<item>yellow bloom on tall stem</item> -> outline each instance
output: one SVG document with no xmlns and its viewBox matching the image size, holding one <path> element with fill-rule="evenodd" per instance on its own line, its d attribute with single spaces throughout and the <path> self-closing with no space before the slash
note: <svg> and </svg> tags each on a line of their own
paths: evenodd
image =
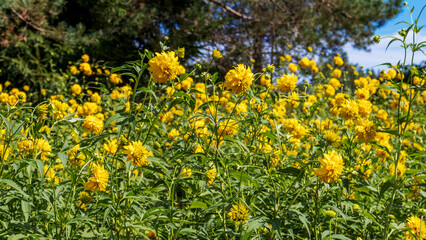
<svg viewBox="0 0 426 240">
<path fill-rule="evenodd" d="M 108 155 L 114 155 L 117 151 L 118 147 L 118 143 L 117 139 L 113 139 L 111 140 L 107 140 L 107 142 L 103 144 L 103 149 L 106 153 Z"/>
<path fill-rule="evenodd" d="M 235 135 L 238 131 L 238 126 L 239 128 L 238 122 L 232 119 L 228 119 L 230 120 L 225 120 L 221 122 L 220 123 L 217 131 L 219 136 L 222 137 L 227 136 L 231 136 Z"/>
<path fill-rule="evenodd" d="M 405 224 L 410 230 L 405 233 L 406 236 L 407 234 L 406 240 L 414 240 L 415 238 L 414 239 L 411 235 L 410 237 L 410 233 L 417 237 L 418 240 L 426 239 L 426 225 L 424 219 L 423 221 L 419 218 L 415 216 L 413 216 L 408 218 L 406 223 Z"/>
<path fill-rule="evenodd" d="M 357 138 L 359 141 L 363 141 L 367 143 L 372 141 L 375 139 L 376 135 L 376 127 L 374 123 L 372 121 L 364 119 L 358 119 L 356 122 L 355 130 Z"/>
<path fill-rule="evenodd" d="M 93 171 L 92 172 L 94 176 L 89 178 L 89 181 L 84 184 L 84 186 L 85 190 L 89 190 L 93 192 L 100 191 L 106 191 L 106 188 L 109 177 L 109 173 L 108 171 L 104 169 L 104 166 L 96 165 L 96 163 L 93 167 Z"/>
<path fill-rule="evenodd" d="M 277 87 L 281 92 L 286 93 L 293 91 L 296 87 L 297 81 L 297 75 L 296 77 L 293 73 L 290 75 L 284 74 L 282 77 L 277 80 Z"/>
<path fill-rule="evenodd" d="M 101 133 L 104 125 L 102 120 L 101 120 L 95 116 L 91 115 L 92 116 L 88 116 L 84 119 L 84 123 L 81 125 L 88 131 L 92 131 L 96 133 L 97 134 Z"/>
<path fill-rule="evenodd" d="M 228 214 L 228 215 L 235 223 L 240 224 L 248 221 L 250 213 L 249 212 L 246 207 L 242 204 L 235 204 L 237 205 L 233 205 Z"/>
<path fill-rule="evenodd" d="M 215 176 L 216 178 L 216 173 L 217 173 L 216 169 L 211 169 L 207 171 L 206 174 L 206 180 L 208 185 L 212 185 L 214 182 Z"/>
<path fill-rule="evenodd" d="M 345 104 L 343 104 L 339 111 L 339 115 L 346 120 L 355 118 L 359 113 L 359 111 L 358 104 L 354 101 L 349 99 L 347 100 L 346 100 Z"/>
<path fill-rule="evenodd" d="M 225 79 L 224 88 L 229 89 L 235 94 L 245 93 L 250 87 L 254 78 L 254 76 L 250 68 L 246 66 L 243 64 L 239 64 L 235 67 L 226 74 Z"/>
<path fill-rule="evenodd" d="M 134 166 L 145 166 L 149 165 L 149 162 L 147 161 L 147 157 L 152 156 L 153 156 L 153 153 L 147 150 L 145 146 L 143 146 L 143 143 L 139 141 L 132 141 L 129 145 L 125 146 L 125 151 L 122 152 L 127 155 L 127 160 L 132 162 Z"/>
<path fill-rule="evenodd" d="M 150 71 L 153 78 L 154 82 L 158 83 L 162 83 L 173 80 L 175 78 L 176 78 L 179 72 L 179 65 L 178 58 L 179 57 L 175 56 L 175 52 L 171 51 L 173 52 L 168 52 L 156 53 L 156 56 L 151 59 L 150 59 L 148 63 L 150 67 L 147 69 Z"/>
<path fill-rule="evenodd" d="M 333 150 L 333 151 L 324 154 L 324 158 L 319 158 L 320 164 L 321 162 L 321 167 L 319 168 L 314 169 L 314 173 L 321 181 L 329 183 L 334 181 L 337 180 L 343 171 L 344 167 L 344 162 L 341 155 Z"/>
</svg>

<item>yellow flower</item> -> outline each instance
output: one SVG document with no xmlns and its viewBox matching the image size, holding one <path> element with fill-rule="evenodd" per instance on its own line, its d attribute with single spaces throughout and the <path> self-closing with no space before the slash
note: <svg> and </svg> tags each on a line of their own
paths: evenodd
<svg viewBox="0 0 426 240">
<path fill-rule="evenodd" d="M 109 78 L 110 82 L 114 84 L 118 84 L 122 83 L 122 79 L 121 76 L 115 73 L 111 74 Z"/>
<path fill-rule="evenodd" d="M 374 140 L 376 136 L 376 128 L 375 124 L 371 121 L 364 119 L 358 119 L 356 122 L 357 125 L 355 127 L 356 134 L 358 141 L 363 141 L 366 143 L 370 142 Z"/>
<path fill-rule="evenodd" d="M 189 168 L 184 168 L 182 171 L 181 176 L 184 177 L 191 177 L 192 175 L 192 170 Z"/>
<path fill-rule="evenodd" d="M 335 78 L 331 78 L 329 82 L 329 84 L 335 88 L 336 89 L 340 88 L 341 86 L 341 84 L 339 80 Z"/>
<path fill-rule="evenodd" d="M 87 116 L 84 120 L 84 122 L 82 125 L 86 130 L 87 131 L 92 131 L 96 133 L 97 134 L 101 133 L 104 125 L 102 119 L 101 121 L 98 117 L 90 115 L 91 116 Z"/>
<path fill-rule="evenodd" d="M 339 113 L 342 118 L 346 119 L 346 120 L 355 118 L 358 114 L 359 113 L 358 104 L 354 101 L 349 99 L 347 100 L 346 100 L 345 104 L 342 105 L 342 108 L 340 108 Z"/>
<path fill-rule="evenodd" d="M 356 98 L 359 100 L 368 100 L 369 96 L 370 98 L 370 93 L 368 89 L 364 88 L 361 88 L 357 89 L 355 93 L 356 93 Z"/>
<path fill-rule="evenodd" d="M 179 136 L 180 132 L 179 134 L 179 130 L 173 128 L 168 134 L 168 139 L 171 140 L 175 139 L 176 136 Z"/>
<path fill-rule="evenodd" d="M 101 101 L 102 100 L 99 94 L 99 93 L 96 92 L 92 94 L 91 97 L 91 101 L 97 103 L 98 105 Z"/>
<path fill-rule="evenodd" d="M 229 216 L 235 223 L 240 224 L 248 221 L 250 213 L 249 212 L 243 204 L 235 204 L 237 205 L 233 205 L 228 214 Z"/>
<path fill-rule="evenodd" d="M 5 144 L 0 144 L 0 159 L 7 160 L 8 156 L 9 156 L 9 152 L 10 152 L 9 148 L 4 145 Z"/>
<path fill-rule="evenodd" d="M 266 87 L 269 87 L 271 84 L 271 79 L 269 75 L 262 75 L 260 79 L 260 84 L 261 84 Z"/>
<path fill-rule="evenodd" d="M 291 71 L 293 73 L 297 71 L 298 70 L 298 66 L 296 64 L 292 63 L 290 63 L 288 67 L 289 71 Z"/>
<path fill-rule="evenodd" d="M 55 184 L 59 182 L 60 181 L 55 181 L 58 178 L 55 178 L 55 172 L 53 168 L 51 168 L 47 165 L 45 165 L 44 168 L 44 178 L 49 182 L 54 181 L 56 182 L 55 183 Z"/>
<path fill-rule="evenodd" d="M 223 57 L 220 51 L 216 49 L 214 49 L 212 53 L 213 58 L 215 59 L 219 59 Z"/>
<path fill-rule="evenodd" d="M 337 213 L 334 211 L 330 210 L 326 210 L 325 212 L 326 216 L 332 218 L 336 217 Z"/>
<path fill-rule="evenodd" d="M 389 79 L 394 79 L 397 75 L 397 73 L 395 69 L 392 68 L 388 69 L 388 71 L 386 77 Z"/>
<path fill-rule="evenodd" d="M 72 93 L 76 95 L 82 94 L 81 93 L 82 89 L 80 85 L 78 84 L 74 84 L 71 88 Z"/>
<path fill-rule="evenodd" d="M 185 48 L 177 48 L 179 49 L 175 51 L 177 56 L 180 58 L 184 58 L 185 52 Z"/>
<path fill-rule="evenodd" d="M 87 204 L 94 201 L 94 199 L 86 192 L 84 191 L 79 194 L 79 199 L 80 199 L 78 203 L 78 206 L 83 209 L 85 210 L 89 209 L 88 208 Z"/>
<path fill-rule="evenodd" d="M 310 65 L 310 60 L 307 58 L 306 57 L 302 58 L 299 62 L 299 65 L 303 67 L 304 68 L 309 67 Z"/>
<path fill-rule="evenodd" d="M 319 168 L 314 169 L 314 174 L 322 181 L 329 183 L 334 181 L 337 180 L 343 171 L 344 167 L 344 163 L 341 155 L 333 150 L 333 151 L 324 154 L 324 158 L 319 158 L 320 164 L 321 162 L 321 167 Z"/>
<path fill-rule="evenodd" d="M 335 88 L 333 86 L 329 85 L 325 85 L 326 90 L 325 91 L 326 95 L 330 97 L 334 96 L 335 94 Z"/>
<path fill-rule="evenodd" d="M 86 54 L 82 55 L 81 57 L 85 63 L 89 62 L 90 59 L 88 55 Z"/>
<path fill-rule="evenodd" d="M 113 140 L 108 140 L 106 141 L 108 142 L 103 144 L 103 149 L 106 153 L 108 155 L 113 155 L 117 152 L 118 146 L 117 139 L 111 139 Z"/>
<path fill-rule="evenodd" d="M 335 58 L 334 56 L 334 62 L 338 67 L 339 65 L 339 67 L 343 65 L 344 62 L 340 56 L 336 56 Z"/>
<path fill-rule="evenodd" d="M 372 103 L 370 101 L 366 100 L 361 100 L 359 101 L 358 102 L 358 111 L 360 116 L 365 118 L 369 116 L 371 114 L 372 108 Z"/>
<path fill-rule="evenodd" d="M 334 69 L 331 74 L 332 79 L 333 78 L 337 78 L 337 79 L 341 77 L 342 73 L 340 69 Z"/>
<path fill-rule="evenodd" d="M 208 185 L 212 185 L 214 182 L 215 176 L 216 178 L 216 173 L 217 173 L 216 169 L 211 169 L 207 171 L 206 174 L 206 180 Z"/>
<path fill-rule="evenodd" d="M 27 85 L 26 84 L 23 88 L 24 91 L 29 91 L 30 87 Z M 0 93 L 1 91 L 1 85 L 0 87 Z"/>
<path fill-rule="evenodd" d="M 400 161 L 399 163 L 398 161 L 397 168 L 397 175 L 399 178 L 403 176 L 406 171 L 406 168 L 405 163 L 404 163 Z M 389 167 L 389 172 L 390 176 L 396 175 L 395 174 L 395 165 L 393 162 Z"/>
<path fill-rule="evenodd" d="M 146 231 L 146 236 L 147 236 L 149 240 L 156 240 L 157 238 L 157 234 L 154 232 L 150 231 Z"/>
<path fill-rule="evenodd" d="M 235 94 L 245 93 L 250 87 L 254 79 L 253 74 L 251 71 L 251 69 L 243 64 L 239 64 L 235 67 L 226 74 L 225 79 L 224 88 L 229 89 Z"/>
<path fill-rule="evenodd" d="M 281 92 L 286 93 L 293 91 L 296 87 L 297 81 L 297 76 L 296 76 L 292 73 L 291 75 L 287 75 L 285 74 L 280 78 L 277 81 L 277 87 Z"/>
<path fill-rule="evenodd" d="M 76 75 L 78 75 L 80 71 L 78 70 L 76 66 L 70 66 L 70 70 L 71 74 Z"/>
<path fill-rule="evenodd" d="M 153 78 L 156 83 L 162 83 L 173 80 L 175 78 L 176 78 L 180 70 L 179 67 L 178 57 L 176 55 L 175 57 L 175 52 L 171 51 L 173 52 L 168 52 L 156 53 L 156 56 L 151 59 L 150 59 L 148 63 L 150 67 L 147 69 L 150 71 Z"/>
<path fill-rule="evenodd" d="M 238 131 L 238 127 L 239 127 L 238 123 L 234 120 L 232 119 L 228 119 L 230 120 L 224 120 L 220 122 L 219 126 L 217 131 L 219 136 L 223 137 L 224 136 L 231 136 L 235 135 Z"/>
<path fill-rule="evenodd" d="M 412 239 L 414 240 L 414 238 L 409 235 L 410 233 L 417 237 L 418 240 L 426 239 L 426 225 L 424 219 L 423 221 L 419 218 L 415 216 L 413 216 L 408 218 L 406 223 L 405 224 L 410 230 L 406 232 L 407 238 L 405 239 Z"/>
<path fill-rule="evenodd" d="M 89 63 L 85 62 L 83 64 L 82 62 L 79 66 L 79 70 L 82 72 L 84 73 L 82 74 L 89 76 L 93 74 L 93 72 L 91 68 L 91 65 Z"/>
<path fill-rule="evenodd" d="M 138 141 L 131 141 L 130 144 L 124 147 L 125 151 L 122 152 L 127 155 L 127 161 L 132 161 L 133 165 L 136 166 L 148 166 L 149 162 L 147 161 L 147 157 L 152 156 L 153 156 L 153 153 L 147 150 L 145 146 L 143 146 L 142 142 Z"/>
<path fill-rule="evenodd" d="M 84 186 L 85 190 L 89 190 L 93 192 L 100 191 L 106 191 L 106 188 L 109 177 L 109 172 L 103 168 L 105 167 L 100 165 L 94 164 L 92 173 L 94 176 L 89 178 L 89 181 L 84 184 Z"/>
</svg>

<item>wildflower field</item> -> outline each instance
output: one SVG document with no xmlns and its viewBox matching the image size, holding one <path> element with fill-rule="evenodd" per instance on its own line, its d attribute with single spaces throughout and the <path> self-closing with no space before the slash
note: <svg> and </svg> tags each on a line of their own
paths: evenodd
<svg viewBox="0 0 426 240">
<path fill-rule="evenodd" d="M 161 42 L 162 52 L 140 51 L 140 59 L 130 59 L 124 66 L 110 66 L 85 54 L 79 59 L 72 59 L 66 69 L 55 69 L 53 78 L 40 83 L 15 86 L 12 80 L 0 84 L 0 239 L 340 239 L 344 240 L 379 239 L 426 239 L 426 142 L 425 126 L 426 116 L 426 67 L 414 66 L 406 56 L 383 65 L 383 70 L 377 74 L 354 67 L 345 67 L 342 57 L 335 55 L 332 61 L 314 60 L 311 54 L 293 55 L 283 52 L 279 65 L 266 65 L 262 72 L 252 72 L 252 63 L 238 63 L 223 76 L 209 70 L 209 65 L 181 65 L 180 59 L 187 57 L 183 49 L 170 49 Z M 416 22 L 406 26 L 412 31 L 401 31 L 399 38 L 374 40 L 391 41 L 416 54 L 424 54 L 426 42 L 408 42 L 420 29 Z M 218 61 L 224 56 L 215 49 L 209 61 Z"/>
</svg>

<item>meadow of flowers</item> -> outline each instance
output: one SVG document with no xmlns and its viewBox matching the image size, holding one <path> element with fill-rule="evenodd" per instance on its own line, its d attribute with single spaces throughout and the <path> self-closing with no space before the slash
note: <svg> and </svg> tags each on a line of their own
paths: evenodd
<svg viewBox="0 0 426 240">
<path fill-rule="evenodd" d="M 404 59 L 383 66 L 384 70 L 377 76 L 370 72 L 355 68 L 344 68 L 344 62 L 339 55 L 334 56 L 334 61 L 318 63 L 309 54 L 298 56 L 283 53 L 279 66 L 268 65 L 259 73 L 252 72 L 250 64 L 236 64 L 223 78 L 198 64 L 190 67 L 180 65 L 180 59 L 185 57 L 183 48 L 173 51 L 162 45 L 164 52 L 153 53 L 147 50 L 141 53 L 139 59 L 119 67 L 111 68 L 85 54 L 66 69 L 58 69 L 53 78 L 37 86 L 16 88 L 9 81 L 0 86 L 0 160 L 0 239 L 365 239 L 426 239 L 426 171 L 425 130 L 426 68 L 417 68 Z M 394 38 L 407 49 L 420 54 L 426 43 L 406 43 L 407 33 L 401 32 L 400 38 Z M 222 56 L 219 51 L 213 50 L 211 61 L 219 61 Z M 417 22 L 410 27 L 416 35 Z M 313 80 L 302 83 L 301 78 Z"/>
</svg>

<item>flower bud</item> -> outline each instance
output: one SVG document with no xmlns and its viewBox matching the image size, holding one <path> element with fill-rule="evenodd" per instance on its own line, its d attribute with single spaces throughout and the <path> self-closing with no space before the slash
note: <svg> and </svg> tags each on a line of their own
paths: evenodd
<svg viewBox="0 0 426 240">
<path fill-rule="evenodd" d="M 332 218 L 336 217 L 336 215 L 337 215 L 335 211 L 330 210 L 326 210 L 328 211 L 325 211 L 326 216 Z"/>
<path fill-rule="evenodd" d="M 375 43 L 379 43 L 380 41 L 380 36 L 377 36 L 377 35 L 373 37 L 373 40 Z"/>
</svg>

